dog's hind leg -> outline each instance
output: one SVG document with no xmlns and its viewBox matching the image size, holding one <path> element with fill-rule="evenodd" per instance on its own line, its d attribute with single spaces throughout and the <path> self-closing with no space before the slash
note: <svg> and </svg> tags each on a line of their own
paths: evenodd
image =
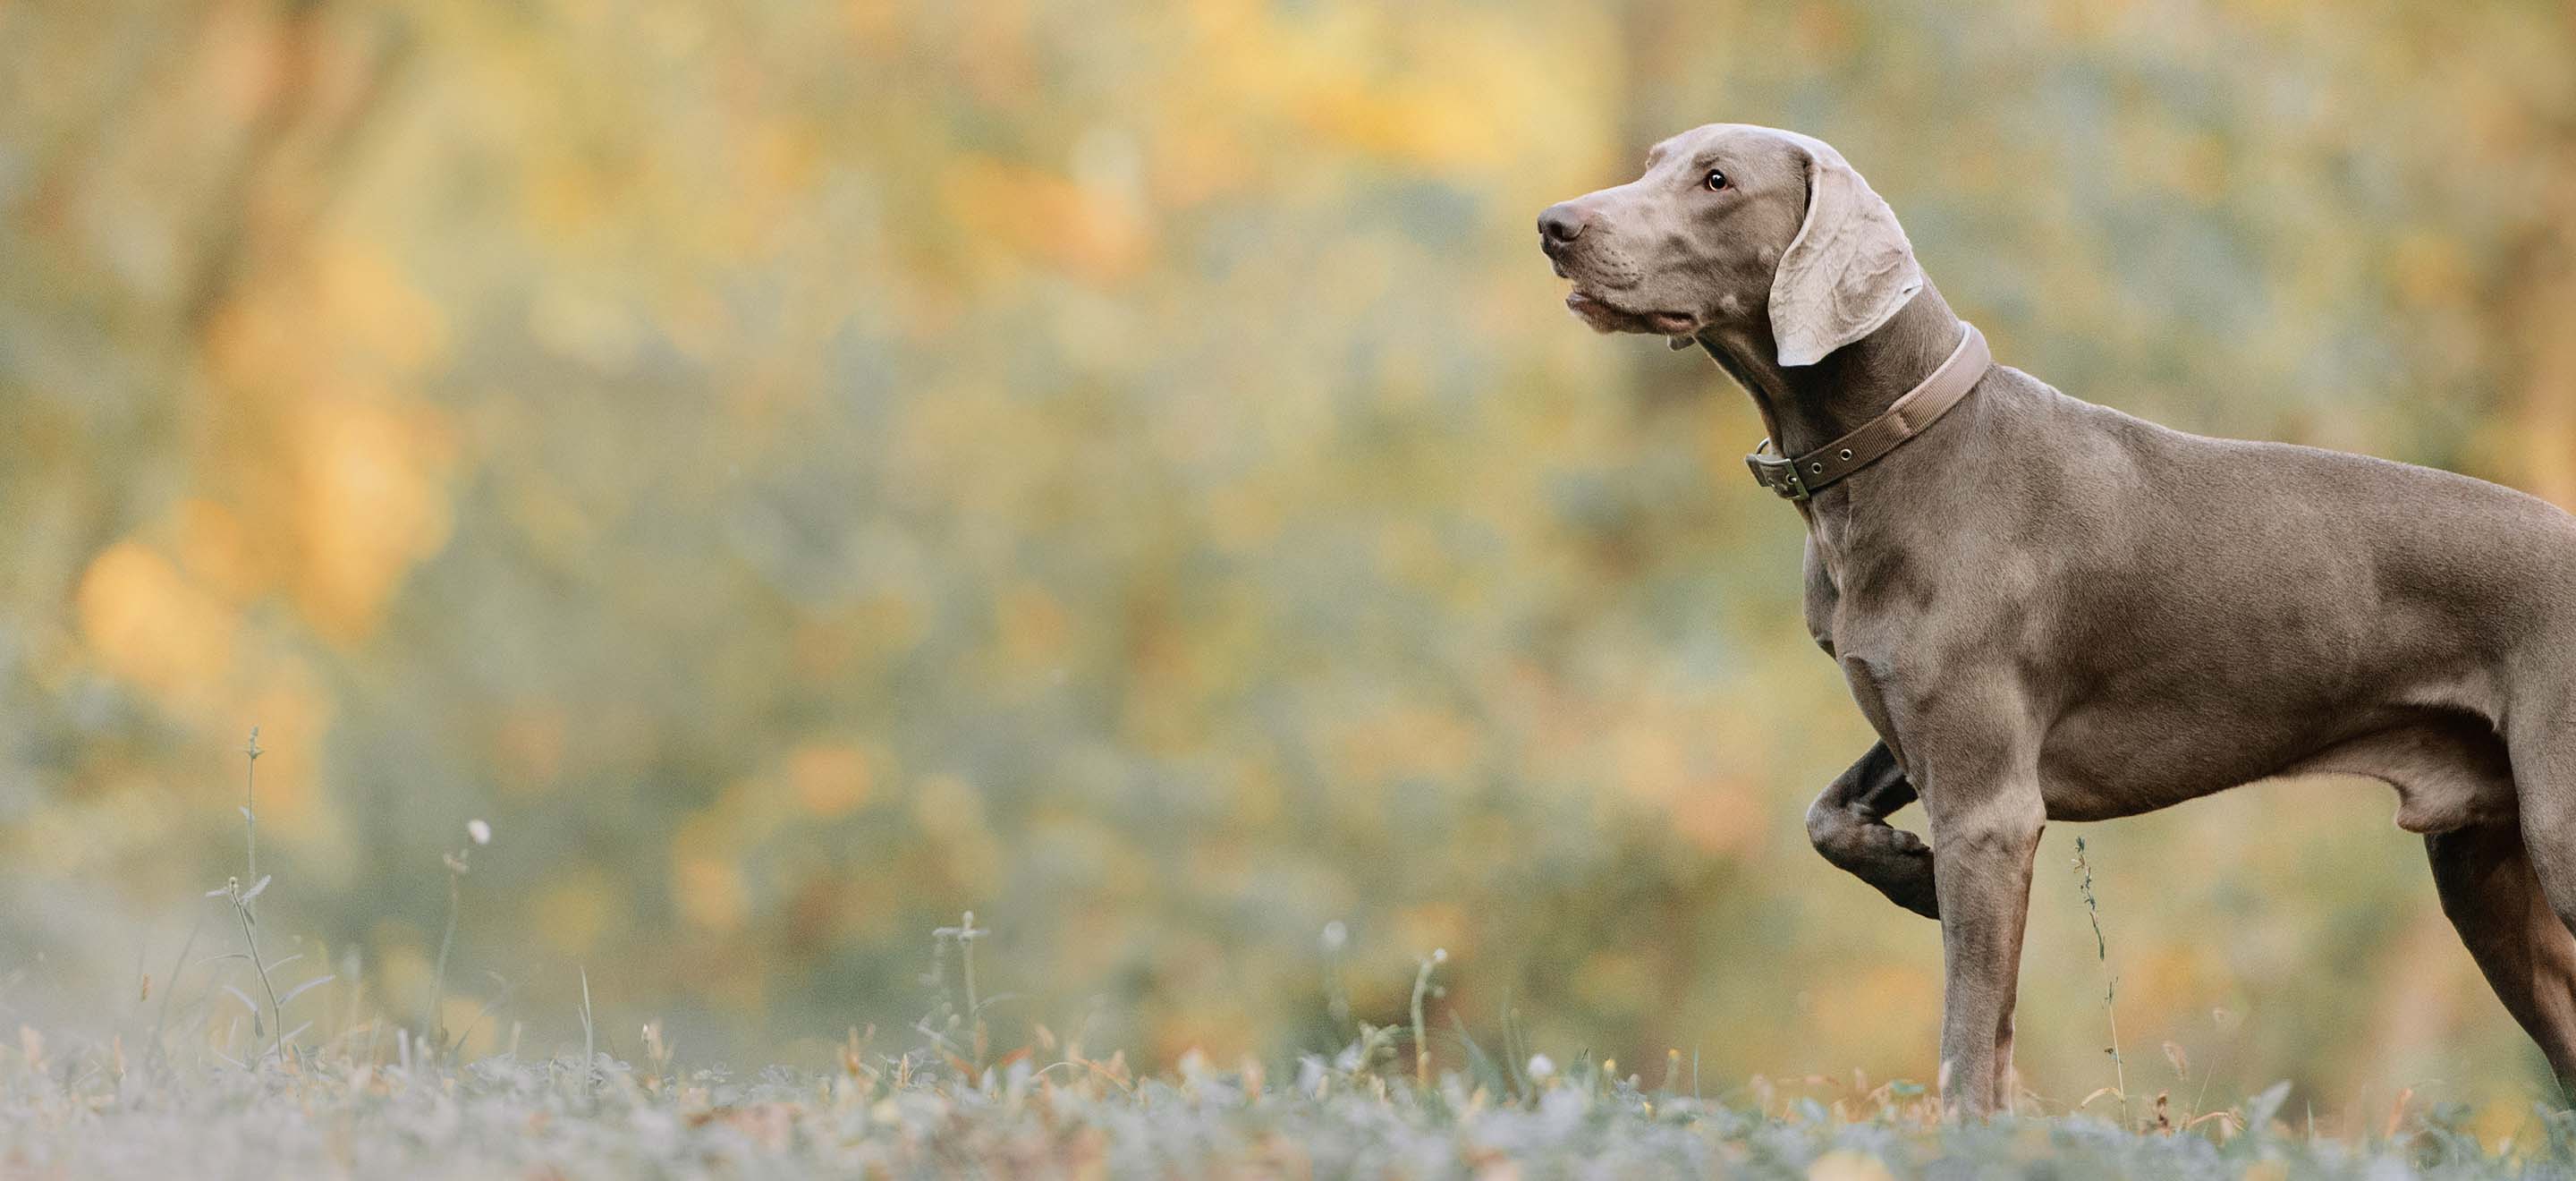
<svg viewBox="0 0 2576 1181">
<path fill-rule="evenodd" d="M 2544 667 L 2527 674 L 2530 683 L 2515 686 L 2506 734 L 2523 852 L 2537 881 L 2538 891 L 2565 931 L 2576 930 L 2576 687 L 2563 667 Z M 2562 940 L 2551 945 L 2561 953 L 2541 975 L 2552 978 L 2554 1030 L 2547 1032 L 2517 1009 L 2516 1014 L 2543 1048 L 2563 1086 L 2576 1086 L 2576 1016 L 2570 1016 L 2569 992 L 2576 989 L 2576 970 Z M 2552 653 L 2568 651 L 2567 644 L 2542 645 Z M 2504 982 L 2496 987 L 2513 1004 Z"/>
<path fill-rule="evenodd" d="M 1888 824 L 1884 817 L 1917 799 L 1917 792 L 1882 741 L 1844 772 L 1814 801 L 1807 814 L 1807 831 L 1816 849 L 1831 863 L 1855 875 L 1904 908 L 1929 918 L 1938 919 L 1933 850 L 1913 834 Z"/>
<path fill-rule="evenodd" d="M 2443 908 L 2504 1006 L 2541 1048 L 2555 1075 L 2562 1081 L 2576 1079 L 2576 939 L 2544 895 L 2521 833 L 2511 821 L 2427 835 L 2427 848 Z"/>
</svg>

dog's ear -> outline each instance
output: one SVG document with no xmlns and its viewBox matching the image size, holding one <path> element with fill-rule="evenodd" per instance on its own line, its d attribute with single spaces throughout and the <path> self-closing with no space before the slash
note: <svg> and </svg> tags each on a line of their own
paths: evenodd
<svg viewBox="0 0 2576 1181">
<path fill-rule="evenodd" d="M 1792 142 L 1804 153 L 1808 196 L 1803 224 L 1780 259 L 1773 277 L 1768 309 L 1780 366 L 1807 366 L 1884 325 L 1925 282 L 1909 242 L 1890 208 L 1832 147 L 1809 137 L 1792 135 Z"/>
</svg>

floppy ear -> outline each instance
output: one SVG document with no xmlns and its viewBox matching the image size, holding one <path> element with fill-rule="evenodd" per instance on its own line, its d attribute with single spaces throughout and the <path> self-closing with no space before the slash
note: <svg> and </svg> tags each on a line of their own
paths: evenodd
<svg viewBox="0 0 2576 1181">
<path fill-rule="evenodd" d="M 1831 146 L 1802 135 L 1791 137 L 1806 155 L 1808 201 L 1804 222 L 1777 264 L 1768 301 L 1778 365 L 1807 366 L 1884 325 L 1923 285 L 1924 280 L 1909 242 L 1890 208 Z"/>
</svg>

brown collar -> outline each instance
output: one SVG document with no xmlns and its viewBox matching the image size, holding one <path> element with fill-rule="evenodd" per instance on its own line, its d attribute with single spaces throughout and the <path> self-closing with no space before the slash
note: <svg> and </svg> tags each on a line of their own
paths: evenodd
<svg viewBox="0 0 2576 1181">
<path fill-rule="evenodd" d="M 1838 439 L 1793 460 L 1774 456 L 1774 444 L 1767 437 L 1746 460 L 1756 481 L 1791 501 L 1805 501 L 1817 492 L 1881 458 L 1928 427 L 1965 398 L 1993 364 L 1984 336 L 1972 325 L 1962 323 L 1964 337 L 1951 355 L 1925 380 L 1896 400 L 1885 412 Z"/>
</svg>

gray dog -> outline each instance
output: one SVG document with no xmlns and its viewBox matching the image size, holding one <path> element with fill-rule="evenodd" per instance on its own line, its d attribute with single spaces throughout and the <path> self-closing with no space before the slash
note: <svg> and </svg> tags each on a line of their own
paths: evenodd
<svg viewBox="0 0 2576 1181">
<path fill-rule="evenodd" d="M 1566 304 L 1598 331 L 1654 334 L 1703 347 L 1754 400 L 1770 435 L 1750 466 L 1806 517 L 1805 619 L 1881 739 L 1814 802 L 1807 829 L 1824 857 L 1943 927 L 1945 994 L 1939 1075 L 1946 1100 L 1965 1113 L 2010 1105 L 2015 986 L 2035 851 L 2044 822 L 2128 816 L 2273 776 L 2335 771 L 2381 779 L 2398 792 L 2397 824 L 2425 836 L 2441 904 L 2496 992 L 2564 1081 L 2576 1077 L 2576 548 L 2576 518 L 2534 497 L 2455 474 L 2302 447 L 2194 437 L 2078 400 L 1987 357 L 1984 341 L 1924 278 L 1893 212 L 1831 146 L 1793 132 L 1712 124 L 1656 145 L 1639 179 L 1550 207 L 1539 219 L 1543 250 L 1575 287 Z M 1920 796 L 1931 847 L 1883 819 Z"/>
</svg>

